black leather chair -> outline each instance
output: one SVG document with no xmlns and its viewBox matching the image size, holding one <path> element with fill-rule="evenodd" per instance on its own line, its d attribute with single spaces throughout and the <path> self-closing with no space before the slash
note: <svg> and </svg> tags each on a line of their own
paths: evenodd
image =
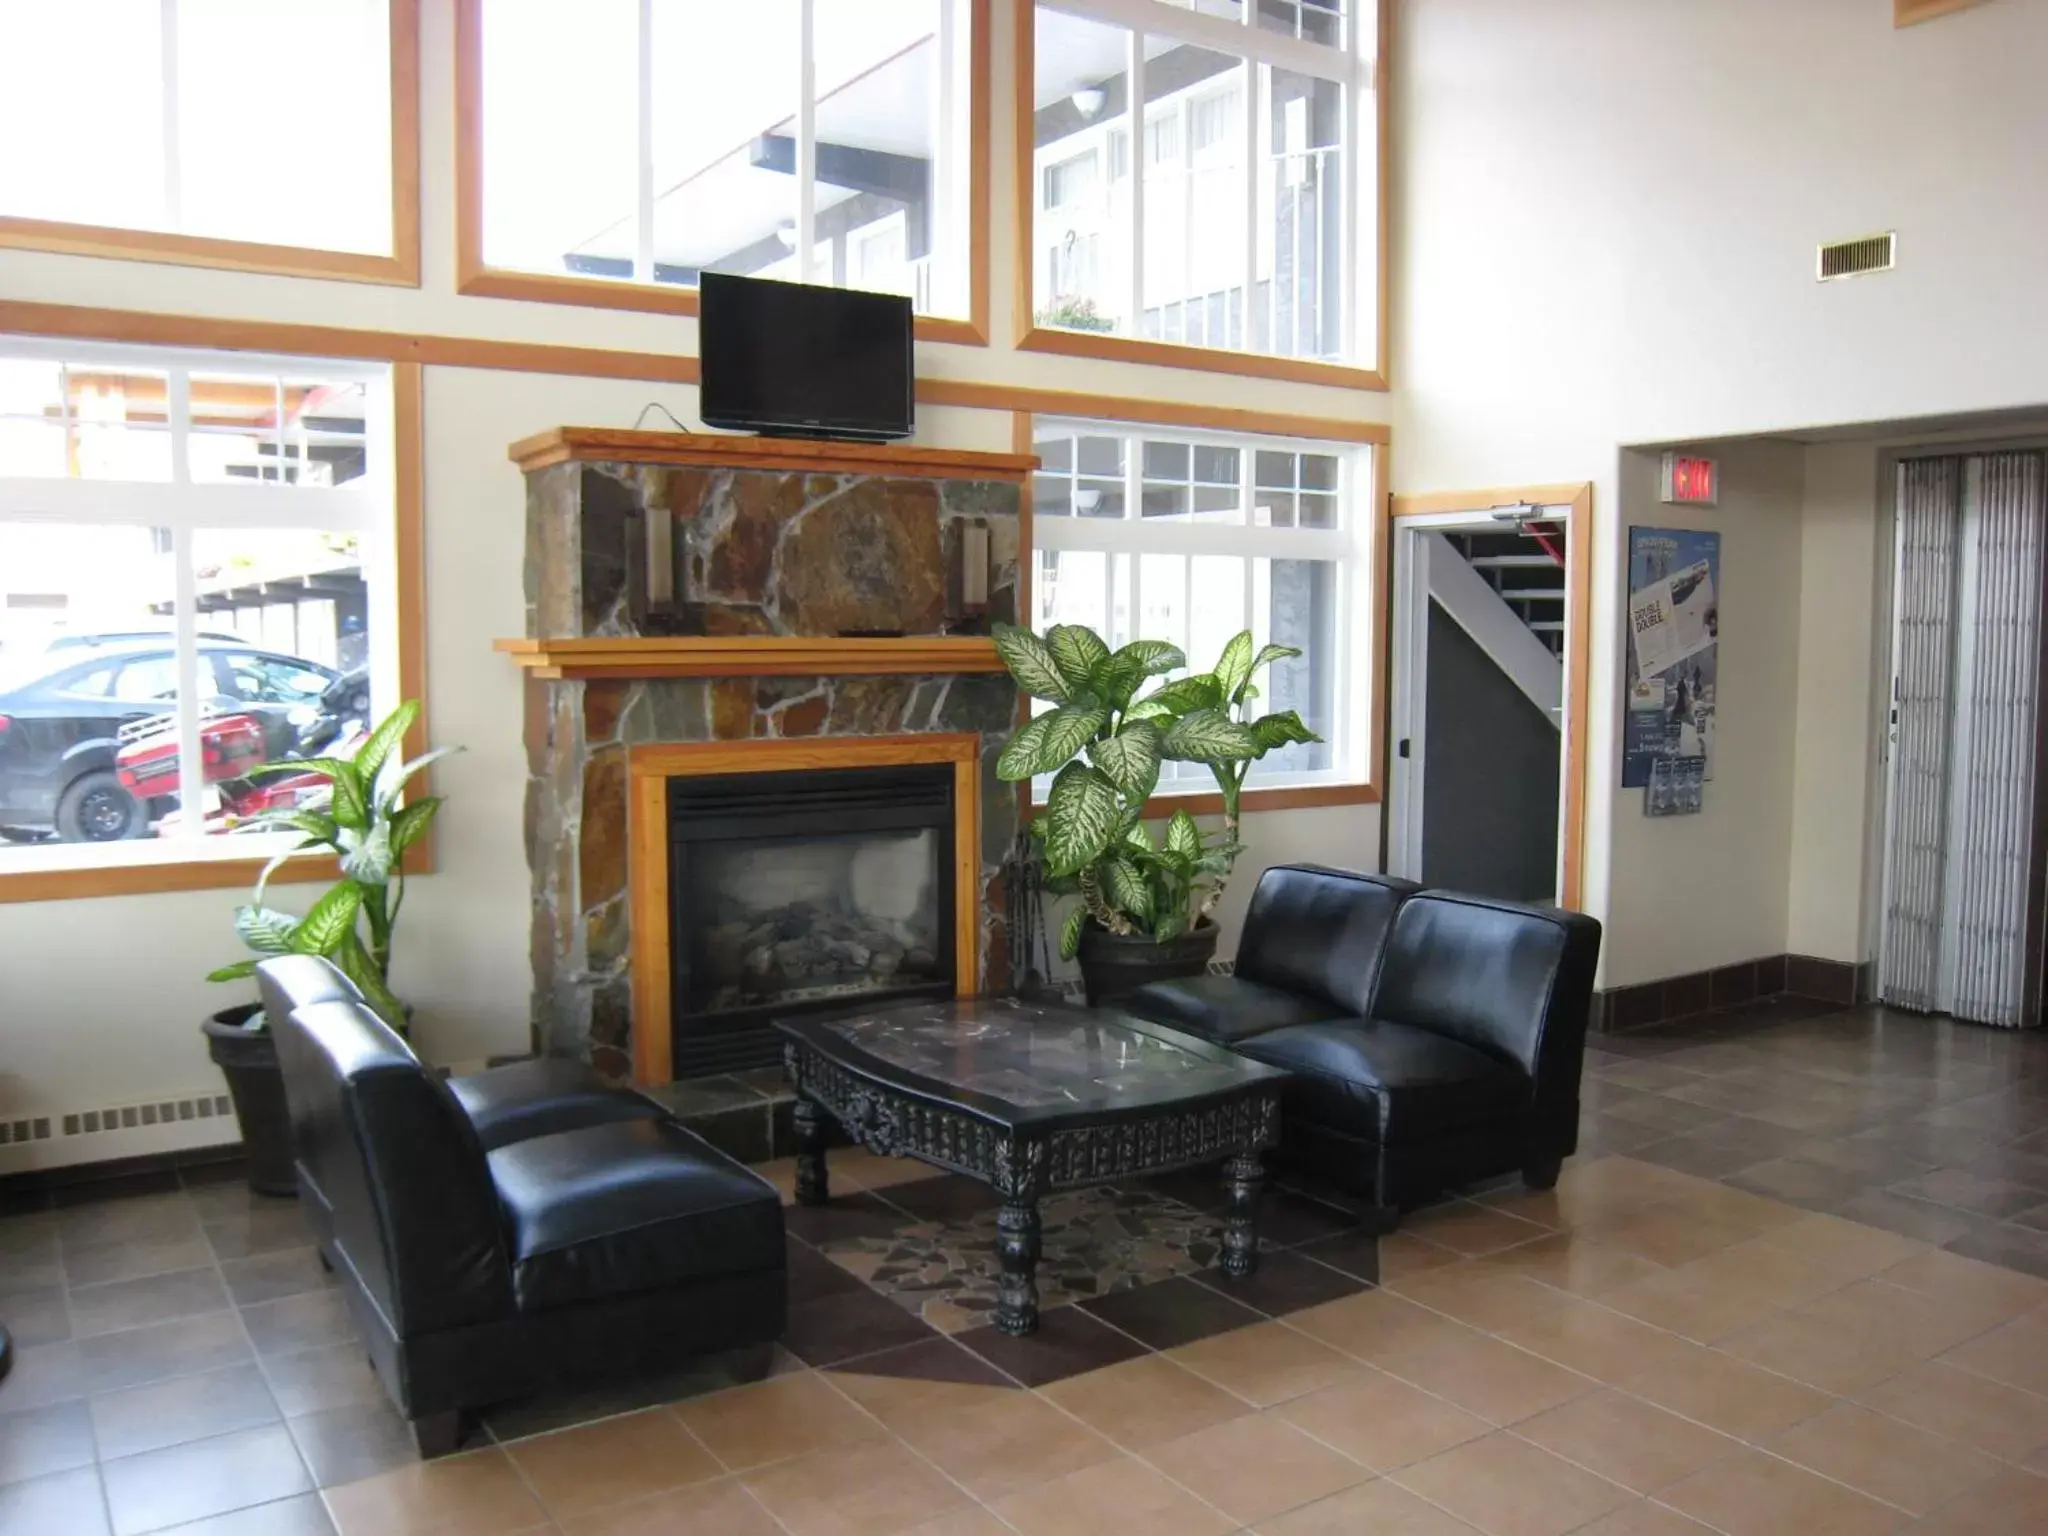
<svg viewBox="0 0 2048 1536">
<path fill-rule="evenodd" d="M 787 1298 L 781 1201 L 772 1186 L 697 1138 L 643 1096 L 607 1089 L 571 1063 L 527 1063 L 443 1082 L 347 988 L 290 956 L 259 966 L 290 1105 L 301 1199 L 378 1373 L 427 1456 L 456 1448 L 471 1409 L 579 1378 L 661 1368 L 707 1352 L 769 1343 L 782 1332 Z"/>
<path fill-rule="evenodd" d="M 1579 1082 L 1601 927 L 1581 914 L 1432 891 L 1387 878 L 1281 867 L 1263 877 L 1246 924 L 1246 944 L 1259 952 L 1249 987 L 1156 983 L 1125 1000 L 1132 1011 L 1230 1045 L 1245 1055 L 1294 1072 L 1285 1095 L 1280 1157 L 1337 1184 L 1366 1202 L 1365 1220 L 1379 1230 L 1392 1230 L 1401 1212 L 1459 1185 L 1518 1171 L 1530 1188 L 1550 1188 L 1576 1144 Z M 1285 930 L 1303 952 L 1276 986 L 1268 928 L 1285 911 Z M 1304 884 L 1328 907 L 1311 923 Z M 1307 953 L 1320 944 L 1321 967 Z"/>
</svg>

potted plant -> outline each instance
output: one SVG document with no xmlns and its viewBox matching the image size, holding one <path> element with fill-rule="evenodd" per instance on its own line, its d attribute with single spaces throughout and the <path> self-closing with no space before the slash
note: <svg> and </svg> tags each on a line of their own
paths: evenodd
<svg viewBox="0 0 2048 1536">
<path fill-rule="evenodd" d="M 408 1011 L 391 990 L 388 979 L 394 929 L 405 895 L 404 855 L 425 835 L 443 801 L 437 796 L 401 804 L 404 787 L 421 768 L 456 748 L 440 749 L 406 761 L 400 745 L 421 710 L 417 701 L 407 701 L 370 732 L 350 755 L 271 762 L 251 771 L 255 774 L 308 774 L 327 782 L 312 800 L 252 817 L 248 830 L 293 830 L 302 834 L 298 844 L 272 858 L 259 875 L 251 901 L 236 910 L 235 932 L 255 956 L 209 972 L 209 982 L 248 980 L 263 956 L 293 953 L 324 956 L 350 978 L 376 1013 L 401 1034 L 407 1030 Z M 295 1187 L 288 1115 L 275 1046 L 259 1003 L 243 1003 L 213 1014 L 203 1026 L 211 1057 L 227 1079 L 246 1149 L 250 1187 L 264 1193 L 292 1194 Z M 325 848 L 338 859 L 341 877 L 301 917 L 265 904 L 268 880 L 294 854 Z"/>
<path fill-rule="evenodd" d="M 1139 696 L 1150 680 L 1182 672 L 1188 663 L 1179 646 L 1141 639 L 1115 651 L 1084 625 L 1056 625 L 1042 638 L 1019 626 L 997 625 L 993 637 L 1009 673 L 1027 694 L 1055 705 L 1015 730 L 998 759 L 997 776 L 1015 782 L 1053 773 L 1052 789 L 1030 832 L 1041 845 L 1047 891 L 1081 897 L 1061 925 L 1061 957 L 1079 960 L 1090 1003 L 1156 979 L 1201 973 L 1214 953 L 1218 935 L 1213 917 L 1239 853 L 1241 792 L 1252 763 L 1280 746 L 1321 739 L 1291 710 L 1250 718 L 1255 674 L 1271 662 L 1301 655 L 1295 648 L 1270 644 L 1256 650 L 1249 630 L 1234 636 L 1211 671 L 1171 677 Z M 1222 826 L 1206 834 L 1186 810 L 1175 810 L 1156 839 L 1142 817 L 1167 759 L 1207 764 L 1222 795 Z"/>
</svg>

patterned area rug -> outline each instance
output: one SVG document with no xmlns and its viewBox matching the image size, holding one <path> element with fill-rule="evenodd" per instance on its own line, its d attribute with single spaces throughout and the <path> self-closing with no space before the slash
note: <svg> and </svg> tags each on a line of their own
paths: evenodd
<svg viewBox="0 0 2048 1536">
<path fill-rule="evenodd" d="M 1220 1218 L 1148 1190 L 1101 1187 L 1055 1195 L 1041 1203 L 1042 1253 L 1036 1272 L 1042 1310 L 1214 1266 L 1219 1253 Z M 990 1321 L 997 1297 L 996 1210 L 991 1206 L 946 1220 L 909 1221 L 888 1236 L 848 1238 L 825 1246 L 827 1256 L 942 1332 L 958 1332 Z"/>
</svg>

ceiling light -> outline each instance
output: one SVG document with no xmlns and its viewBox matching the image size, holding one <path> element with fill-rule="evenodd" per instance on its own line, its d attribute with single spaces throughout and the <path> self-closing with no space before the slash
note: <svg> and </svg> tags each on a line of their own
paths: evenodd
<svg viewBox="0 0 2048 1536">
<path fill-rule="evenodd" d="M 1084 119 L 1092 119 L 1104 109 L 1108 94 L 1102 89 L 1095 86 L 1075 91 L 1070 97 L 1070 102 Z"/>
</svg>

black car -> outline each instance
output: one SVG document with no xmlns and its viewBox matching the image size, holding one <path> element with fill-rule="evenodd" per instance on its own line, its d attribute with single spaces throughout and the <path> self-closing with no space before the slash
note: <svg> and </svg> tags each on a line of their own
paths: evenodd
<svg viewBox="0 0 2048 1536">
<path fill-rule="evenodd" d="M 131 645 L 95 646 L 86 655 L 67 648 L 44 654 L 18 674 L 0 677 L 0 830 L 16 838 L 51 836 L 64 841 L 111 841 L 147 835 L 151 821 L 176 805 L 175 795 L 142 803 L 122 785 L 114 767 L 121 725 L 172 711 L 176 692 L 176 651 L 159 639 Z M 322 696 L 341 674 L 314 662 L 242 644 L 205 639 L 198 646 L 201 688 L 210 689 L 209 706 L 252 716 L 262 721 L 266 760 L 292 755 L 301 726 L 316 717 Z"/>
</svg>

